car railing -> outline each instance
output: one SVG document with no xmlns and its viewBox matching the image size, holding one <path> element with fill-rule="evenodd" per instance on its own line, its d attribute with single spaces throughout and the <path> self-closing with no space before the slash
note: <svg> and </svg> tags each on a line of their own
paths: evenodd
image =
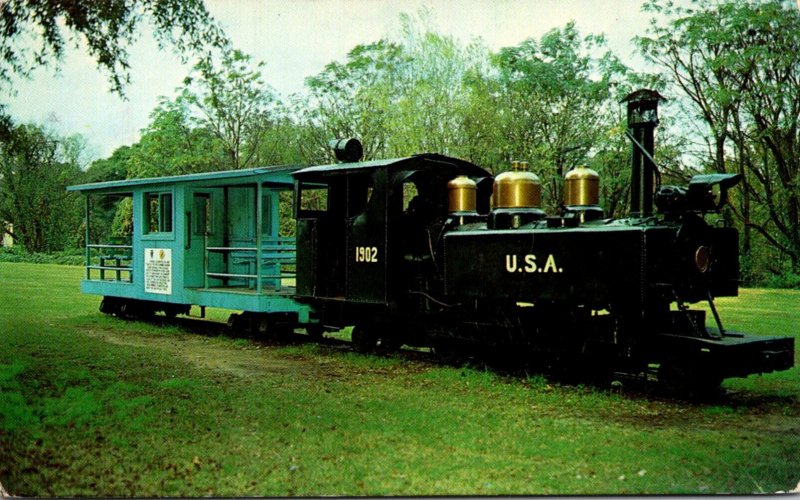
<svg viewBox="0 0 800 500">
<path fill-rule="evenodd" d="M 120 244 L 88 244 L 86 247 L 86 280 L 112 281 L 132 283 L 133 279 L 132 246 Z"/>
<path fill-rule="evenodd" d="M 254 289 L 258 293 L 262 293 L 266 290 L 277 292 L 287 285 L 284 281 L 294 280 L 296 276 L 296 245 L 293 237 L 265 239 L 260 246 L 229 246 L 207 247 L 205 258 L 205 288 L 209 290 L 212 279 L 222 280 L 222 287 L 243 287 Z M 227 265 L 223 264 L 226 269 L 211 269 L 211 258 L 213 254 L 228 254 Z M 243 267 L 247 268 L 248 272 L 231 272 L 230 268 Z"/>
</svg>

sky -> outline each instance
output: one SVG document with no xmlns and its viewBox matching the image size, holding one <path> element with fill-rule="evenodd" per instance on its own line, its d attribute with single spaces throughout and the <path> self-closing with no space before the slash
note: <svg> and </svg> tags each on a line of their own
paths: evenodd
<svg viewBox="0 0 800 500">
<path fill-rule="evenodd" d="M 490 50 L 518 44 L 527 38 L 539 38 L 546 32 L 574 20 L 581 35 L 605 33 L 610 48 L 626 62 L 641 70 L 643 65 L 630 40 L 646 31 L 649 15 L 641 12 L 641 0 L 206 0 L 207 7 L 232 39 L 236 47 L 267 63 L 263 72 L 264 80 L 283 96 L 302 91 L 305 77 L 317 74 L 332 60 L 342 61 L 352 47 L 398 33 L 401 12 L 415 15 L 425 6 L 432 12 L 432 23 L 437 32 L 450 35 L 464 43 L 479 37 Z M 94 60 L 81 49 L 68 49 L 59 72 L 48 69 L 36 70 L 31 79 L 15 82 L 16 96 L 6 97 L 11 115 L 19 122 L 44 123 L 62 135 L 81 134 L 87 139 L 87 160 L 108 157 L 117 147 L 137 143 L 142 129 L 149 123 L 149 116 L 162 96 L 171 98 L 191 69 L 192 61 L 184 65 L 169 50 L 160 52 L 147 31 L 130 49 L 131 84 L 126 88 L 126 100 L 109 92 L 107 75 L 99 71 Z"/>
</svg>

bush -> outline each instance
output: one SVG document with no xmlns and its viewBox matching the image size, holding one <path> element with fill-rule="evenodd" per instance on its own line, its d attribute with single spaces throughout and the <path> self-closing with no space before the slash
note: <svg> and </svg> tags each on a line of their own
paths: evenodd
<svg viewBox="0 0 800 500">
<path fill-rule="evenodd" d="M 791 272 L 780 275 L 775 275 L 771 276 L 764 281 L 763 286 L 769 288 L 779 288 L 800 289 L 800 274 L 796 274 Z"/>
<path fill-rule="evenodd" d="M 762 244 L 754 247 L 750 254 L 741 254 L 740 259 L 740 277 L 742 286 L 747 287 L 774 288 L 787 288 L 800 289 L 800 275 L 792 271 L 787 256 L 774 251 Z"/>
<path fill-rule="evenodd" d="M 0 262 L 19 262 L 49 264 L 72 265 L 80 266 L 85 264 L 85 257 L 84 250 L 76 248 L 50 253 L 30 253 L 20 246 L 15 246 L 11 247 L 0 247 Z"/>
</svg>

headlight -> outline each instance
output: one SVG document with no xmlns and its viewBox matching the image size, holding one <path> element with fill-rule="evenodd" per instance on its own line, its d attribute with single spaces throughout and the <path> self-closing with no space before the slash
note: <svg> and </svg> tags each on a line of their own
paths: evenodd
<svg viewBox="0 0 800 500">
<path fill-rule="evenodd" d="M 728 190 L 741 180 L 741 174 L 707 174 L 703 175 L 695 175 L 690 181 L 687 192 L 688 206 L 689 210 L 704 212 L 719 211 L 725 203 L 727 198 L 726 194 Z"/>
<path fill-rule="evenodd" d="M 711 262 L 711 252 L 709 246 L 699 246 L 695 252 L 694 259 L 697 270 L 701 273 L 705 273 L 709 270 Z"/>
</svg>

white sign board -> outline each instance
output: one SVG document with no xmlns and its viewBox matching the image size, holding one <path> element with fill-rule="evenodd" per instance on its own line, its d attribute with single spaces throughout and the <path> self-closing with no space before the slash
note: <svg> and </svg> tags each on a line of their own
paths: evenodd
<svg viewBox="0 0 800 500">
<path fill-rule="evenodd" d="M 145 248 L 144 263 L 144 284 L 145 292 L 159 294 L 170 295 L 172 291 L 172 260 L 171 249 L 155 248 Z"/>
</svg>

